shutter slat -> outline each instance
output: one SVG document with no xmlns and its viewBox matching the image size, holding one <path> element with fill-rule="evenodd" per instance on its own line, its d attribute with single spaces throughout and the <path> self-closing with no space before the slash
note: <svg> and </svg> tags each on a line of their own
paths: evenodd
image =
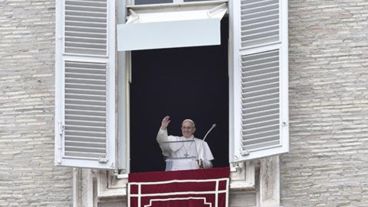
<svg viewBox="0 0 368 207">
<path fill-rule="evenodd" d="M 263 137 L 269 137 L 274 136 L 275 133 L 273 132 L 276 130 L 262 130 L 264 131 L 253 133 L 254 134 L 246 133 L 248 134 L 244 137 L 247 139 L 241 140 L 244 142 L 253 141 Z"/>
<path fill-rule="evenodd" d="M 271 104 L 255 105 L 251 107 L 249 107 L 249 106 L 245 108 L 245 106 L 242 111 L 244 113 L 255 113 L 266 110 L 271 110 L 275 109 L 276 105 L 277 107 L 277 102 L 276 104 L 274 103 L 269 103 Z"/>
<path fill-rule="evenodd" d="M 90 105 L 96 105 L 103 106 L 105 105 L 105 101 L 104 100 L 100 101 L 102 100 L 91 100 L 77 99 L 73 99 L 69 98 L 68 101 L 64 102 L 67 104 L 73 103 L 78 104 L 83 104 L 87 106 Z"/>
<path fill-rule="evenodd" d="M 265 121 L 266 120 L 277 120 L 279 115 L 279 112 L 276 110 L 275 109 L 273 114 L 271 111 L 269 111 L 265 114 L 257 113 L 257 116 L 254 116 L 252 117 L 247 114 L 243 116 L 244 124 L 246 127 L 247 123 L 260 123 Z"/>
<path fill-rule="evenodd" d="M 101 153 L 85 152 L 79 151 L 77 152 L 69 151 L 65 153 L 66 158 L 67 157 L 71 157 L 73 160 L 76 156 L 77 157 L 82 160 L 94 159 L 99 158 L 103 158 L 107 155 L 105 153 Z"/>
<path fill-rule="evenodd" d="M 280 144 L 278 137 L 280 135 L 278 135 L 274 137 L 272 141 L 267 140 L 263 140 L 257 144 L 247 144 L 247 148 L 243 148 L 243 150 L 261 149 L 263 148 L 274 147 Z"/>
<path fill-rule="evenodd" d="M 250 76 L 257 75 L 265 73 L 269 73 L 273 72 L 278 71 L 278 68 L 276 67 L 264 67 L 266 68 L 257 69 L 259 70 L 255 69 L 257 70 L 244 71 L 244 75 L 246 76 Z"/>
<path fill-rule="evenodd" d="M 78 10 L 80 10 L 80 8 L 82 8 L 86 9 L 88 11 L 92 10 L 96 8 L 106 8 L 106 2 L 102 3 L 100 3 L 96 1 L 82 1 L 76 2 L 78 1 L 67 0 L 68 3 L 66 7 L 74 7 L 79 8 Z"/>
<path fill-rule="evenodd" d="M 106 18 L 105 13 L 106 15 L 105 8 L 100 9 L 100 11 L 91 11 L 93 10 L 85 11 L 81 12 L 79 8 L 75 7 L 67 7 L 66 10 L 66 16 L 98 16 Z"/>
<path fill-rule="evenodd" d="M 77 77 L 69 76 L 71 77 L 66 77 L 67 80 L 74 84 L 75 83 L 87 83 L 91 84 L 100 85 L 105 83 L 105 79 L 97 79 L 89 78 Z M 91 75 L 93 75 L 92 73 Z"/>
<path fill-rule="evenodd" d="M 67 142 L 67 144 L 69 144 L 66 148 L 67 151 L 70 152 L 91 152 L 104 154 L 105 152 L 104 148 L 106 147 L 104 146 L 100 147 L 102 146 L 96 144 L 92 145 L 83 145 L 85 146 L 76 145 L 75 142 Z"/>
<path fill-rule="evenodd" d="M 260 134 L 258 134 L 257 138 L 252 139 L 248 139 L 244 141 L 244 145 L 248 145 L 257 144 L 261 142 L 264 142 L 275 141 L 275 137 L 274 135 L 264 136 L 260 136 Z"/>
<path fill-rule="evenodd" d="M 259 110 L 264 107 L 272 108 L 272 107 L 276 108 L 274 107 L 279 107 L 279 105 L 277 101 L 277 99 L 273 100 L 264 101 L 263 103 L 256 103 L 258 102 L 250 104 L 249 104 L 245 106 L 244 104 L 244 107 L 246 107 L 246 109 L 251 110 Z"/>
<path fill-rule="evenodd" d="M 105 100 L 106 96 L 105 95 L 93 94 L 88 94 L 72 93 L 67 93 L 65 94 L 67 98 L 73 98 L 71 99 L 79 98 L 84 100 L 87 99 L 88 99 Z"/>
<path fill-rule="evenodd" d="M 78 121 L 70 119 L 67 119 L 66 118 L 65 123 L 69 125 L 80 126 L 103 126 L 103 127 L 105 126 L 105 122 L 101 121 L 95 121 L 97 120 L 92 121 L 86 120 L 80 120 Z"/>
<path fill-rule="evenodd" d="M 98 126 L 94 127 L 85 125 L 69 125 L 67 128 L 68 130 L 78 132 L 93 132 L 98 133 L 105 134 L 106 128 L 105 126 L 101 127 L 96 127 Z"/>
<path fill-rule="evenodd" d="M 279 98 L 279 93 L 275 93 L 271 94 L 265 94 L 255 97 L 248 97 L 242 98 L 242 100 L 247 102 L 247 104 L 243 106 L 248 106 L 257 104 L 258 105 L 268 104 L 269 102 L 276 103 Z"/>
<path fill-rule="evenodd" d="M 241 27 L 242 33 L 249 31 L 256 31 L 262 29 L 270 28 L 274 28 L 279 27 L 275 25 L 278 21 L 274 19 L 272 19 L 268 21 L 256 22 L 252 24 L 247 23 L 249 24 L 243 25 Z"/>
<path fill-rule="evenodd" d="M 275 125 L 264 126 L 256 128 L 250 129 L 243 129 L 242 132 L 244 134 L 253 134 L 260 133 L 264 131 L 273 131 L 275 135 L 276 134 L 280 133 L 279 132 L 279 124 L 275 124 Z M 244 141 L 247 136 L 244 136 L 243 138 L 243 142 Z M 245 145 L 244 147 L 246 147 Z"/>
<path fill-rule="evenodd" d="M 107 89 L 103 86 L 101 86 L 93 84 L 79 84 L 73 83 L 71 84 L 67 84 L 66 86 L 71 89 L 82 89 L 97 90 L 103 90 Z"/>
<path fill-rule="evenodd" d="M 88 43 L 90 41 L 95 41 L 97 43 L 101 44 L 106 42 L 106 39 L 100 38 L 96 38 L 82 37 L 84 38 L 78 37 L 68 37 L 66 40 L 66 42 L 73 42 L 78 41 L 82 43 Z"/>
<path fill-rule="evenodd" d="M 277 25 L 278 21 L 278 20 L 274 18 L 277 16 L 271 16 L 269 17 L 265 17 L 267 18 L 260 19 L 253 21 L 243 21 L 241 26 L 242 32 L 247 29 L 251 29 L 256 30 L 267 26 L 268 27 L 273 27 Z"/>
<path fill-rule="evenodd" d="M 69 143 L 74 146 L 81 147 L 86 146 L 90 147 L 104 149 L 102 148 L 106 147 L 106 144 L 103 142 L 99 143 L 95 143 L 91 144 L 90 142 L 76 141 L 68 141 L 68 140 L 65 142 Z"/>
<path fill-rule="evenodd" d="M 73 55 L 77 55 L 83 53 L 89 53 L 91 55 L 99 56 L 105 52 L 105 50 L 103 49 L 93 49 L 87 48 L 71 47 L 67 47 L 69 52 L 68 54 Z"/>
<path fill-rule="evenodd" d="M 75 115 L 79 114 L 77 115 L 86 115 L 99 116 L 103 117 L 105 113 L 105 111 L 97 111 L 85 109 L 86 110 L 77 110 L 68 108 L 68 109 L 65 110 L 66 112 L 75 114 Z"/>
<path fill-rule="evenodd" d="M 104 22 L 92 22 L 90 21 L 86 22 L 82 21 L 78 21 L 68 20 L 69 26 L 78 26 L 93 27 L 106 27 L 106 23 Z"/>
<path fill-rule="evenodd" d="M 255 88 L 254 88 L 250 91 L 245 91 L 242 95 L 243 98 L 248 97 L 254 97 L 259 96 L 265 94 L 270 94 L 278 93 L 278 84 L 272 84 L 274 85 L 269 85 L 272 87 Z"/>
<path fill-rule="evenodd" d="M 66 130 L 68 130 L 68 132 L 64 134 L 66 134 L 66 139 L 70 139 L 68 137 L 69 135 L 74 136 L 72 135 L 83 136 L 88 136 L 92 138 L 94 137 L 97 138 L 103 138 L 105 134 L 104 132 L 91 132 L 80 130 L 73 130 L 66 127 L 65 131 Z"/>
<path fill-rule="evenodd" d="M 258 111 L 254 111 L 243 109 L 242 112 L 243 112 L 243 116 L 245 116 L 251 119 L 252 118 L 262 116 L 266 116 L 264 115 L 279 113 L 279 109 L 275 109 L 271 107 L 271 109 L 263 109 Z"/>
<path fill-rule="evenodd" d="M 243 74 L 245 75 L 244 81 L 256 80 L 273 79 L 275 76 L 278 77 L 278 71 L 273 71 L 275 72 L 265 72 L 260 74 L 254 75 Z"/>
<path fill-rule="evenodd" d="M 103 74 L 105 73 L 104 69 L 96 68 L 90 68 L 88 67 L 82 68 L 74 66 L 69 66 L 68 71 L 73 72 L 81 72 L 81 73 L 85 72 L 95 74 Z"/>
<path fill-rule="evenodd" d="M 247 2 L 247 6 L 252 7 L 258 7 L 264 5 L 275 3 L 279 2 L 277 1 L 279 0 L 271 0 L 273 1 L 267 0 L 248 0 Z"/>
<path fill-rule="evenodd" d="M 66 108 L 80 110 L 86 109 L 84 110 L 88 110 L 87 109 L 91 111 L 96 110 L 96 111 L 99 110 L 105 109 L 105 106 L 93 106 L 89 105 L 89 106 L 84 105 L 70 104 L 66 104 L 64 105 L 68 107 Z"/>
<path fill-rule="evenodd" d="M 68 31 L 65 33 L 66 39 L 67 39 L 71 37 L 82 38 L 86 37 L 87 38 L 91 39 L 89 40 L 100 39 L 104 39 L 104 40 L 106 39 L 106 35 L 102 33 L 96 33 L 90 32 L 88 33 L 80 31 Z"/>
<path fill-rule="evenodd" d="M 106 74 L 99 74 L 87 71 L 82 71 L 82 70 L 74 72 L 73 72 L 69 70 L 64 74 L 68 77 L 69 76 L 73 78 L 78 77 L 76 78 L 81 78 L 95 80 L 106 80 Z"/>
<path fill-rule="evenodd" d="M 278 119 L 264 120 L 257 122 L 251 123 L 247 123 L 247 120 L 242 119 L 243 123 L 243 127 L 247 129 L 246 130 L 258 129 L 263 127 L 268 126 L 279 125 L 279 119 L 277 118 Z"/>
<path fill-rule="evenodd" d="M 66 114 L 65 119 L 76 120 L 85 120 L 92 119 L 96 121 L 105 121 L 105 117 L 101 116 L 90 115 L 80 114 L 76 114 L 74 115 L 67 115 Z"/>
<path fill-rule="evenodd" d="M 276 3 L 277 4 L 264 5 L 266 6 L 258 7 L 254 7 L 249 9 L 245 9 L 249 7 L 245 7 L 241 10 L 243 11 L 242 18 L 247 19 L 245 20 L 254 19 L 259 19 L 260 16 L 265 17 L 273 16 L 277 15 L 278 17 L 278 4 Z"/>
</svg>

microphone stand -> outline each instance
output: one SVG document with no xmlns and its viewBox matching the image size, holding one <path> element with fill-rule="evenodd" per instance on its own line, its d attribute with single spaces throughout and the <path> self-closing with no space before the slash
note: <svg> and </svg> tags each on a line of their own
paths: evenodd
<svg viewBox="0 0 368 207">
<path fill-rule="evenodd" d="M 211 131 L 216 127 L 216 123 L 214 123 L 209 130 L 208 130 L 203 139 L 204 142 L 206 138 Z"/>
<path fill-rule="evenodd" d="M 216 127 L 216 123 L 215 122 L 207 132 L 202 140 L 205 141 L 206 138 L 211 131 Z M 203 163 L 201 159 L 198 159 L 198 162 L 199 168 L 203 168 Z"/>
</svg>

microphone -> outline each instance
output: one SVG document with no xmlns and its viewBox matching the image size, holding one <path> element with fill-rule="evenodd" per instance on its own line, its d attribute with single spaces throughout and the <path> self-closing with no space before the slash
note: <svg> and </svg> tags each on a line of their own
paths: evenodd
<svg viewBox="0 0 368 207">
<path fill-rule="evenodd" d="M 216 127 L 216 123 L 214 123 L 209 130 L 208 130 L 203 139 L 204 142 L 206 138 L 211 131 Z"/>
</svg>

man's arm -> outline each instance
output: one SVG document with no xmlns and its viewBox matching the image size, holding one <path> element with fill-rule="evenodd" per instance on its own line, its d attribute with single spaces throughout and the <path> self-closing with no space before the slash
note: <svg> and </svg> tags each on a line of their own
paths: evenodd
<svg viewBox="0 0 368 207">
<path fill-rule="evenodd" d="M 169 116 L 165 116 L 162 121 L 161 124 L 161 126 L 157 135 L 157 140 L 160 144 L 160 142 L 168 141 L 168 135 L 167 128 L 169 124 L 171 121 Z"/>
<path fill-rule="evenodd" d="M 213 166 L 212 161 L 214 158 L 212 153 L 207 143 L 208 142 L 203 141 L 202 144 L 202 149 L 200 151 L 200 156 L 201 160 L 202 168 L 212 168 Z"/>
</svg>

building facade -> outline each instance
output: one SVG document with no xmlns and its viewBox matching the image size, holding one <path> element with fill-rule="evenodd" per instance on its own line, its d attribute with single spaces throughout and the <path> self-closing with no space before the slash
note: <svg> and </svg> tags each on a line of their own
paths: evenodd
<svg viewBox="0 0 368 207">
<path fill-rule="evenodd" d="M 368 196 L 367 131 L 368 119 L 367 83 L 368 29 L 367 25 L 368 5 L 365 1 L 288 1 L 289 81 L 289 121 L 290 147 L 289 152 L 278 157 L 256 159 L 233 167 L 232 187 L 230 195 L 230 206 L 368 206 Z M 124 188 L 126 180 L 125 174 L 108 170 L 86 169 L 54 166 L 54 154 L 55 54 L 55 9 L 59 1 L 5 1 L 0 1 L 1 25 L 0 54 L 1 64 L 0 69 L 1 103 L 0 114 L 0 147 L 1 151 L 0 168 L 0 206 L 126 206 Z"/>
</svg>

